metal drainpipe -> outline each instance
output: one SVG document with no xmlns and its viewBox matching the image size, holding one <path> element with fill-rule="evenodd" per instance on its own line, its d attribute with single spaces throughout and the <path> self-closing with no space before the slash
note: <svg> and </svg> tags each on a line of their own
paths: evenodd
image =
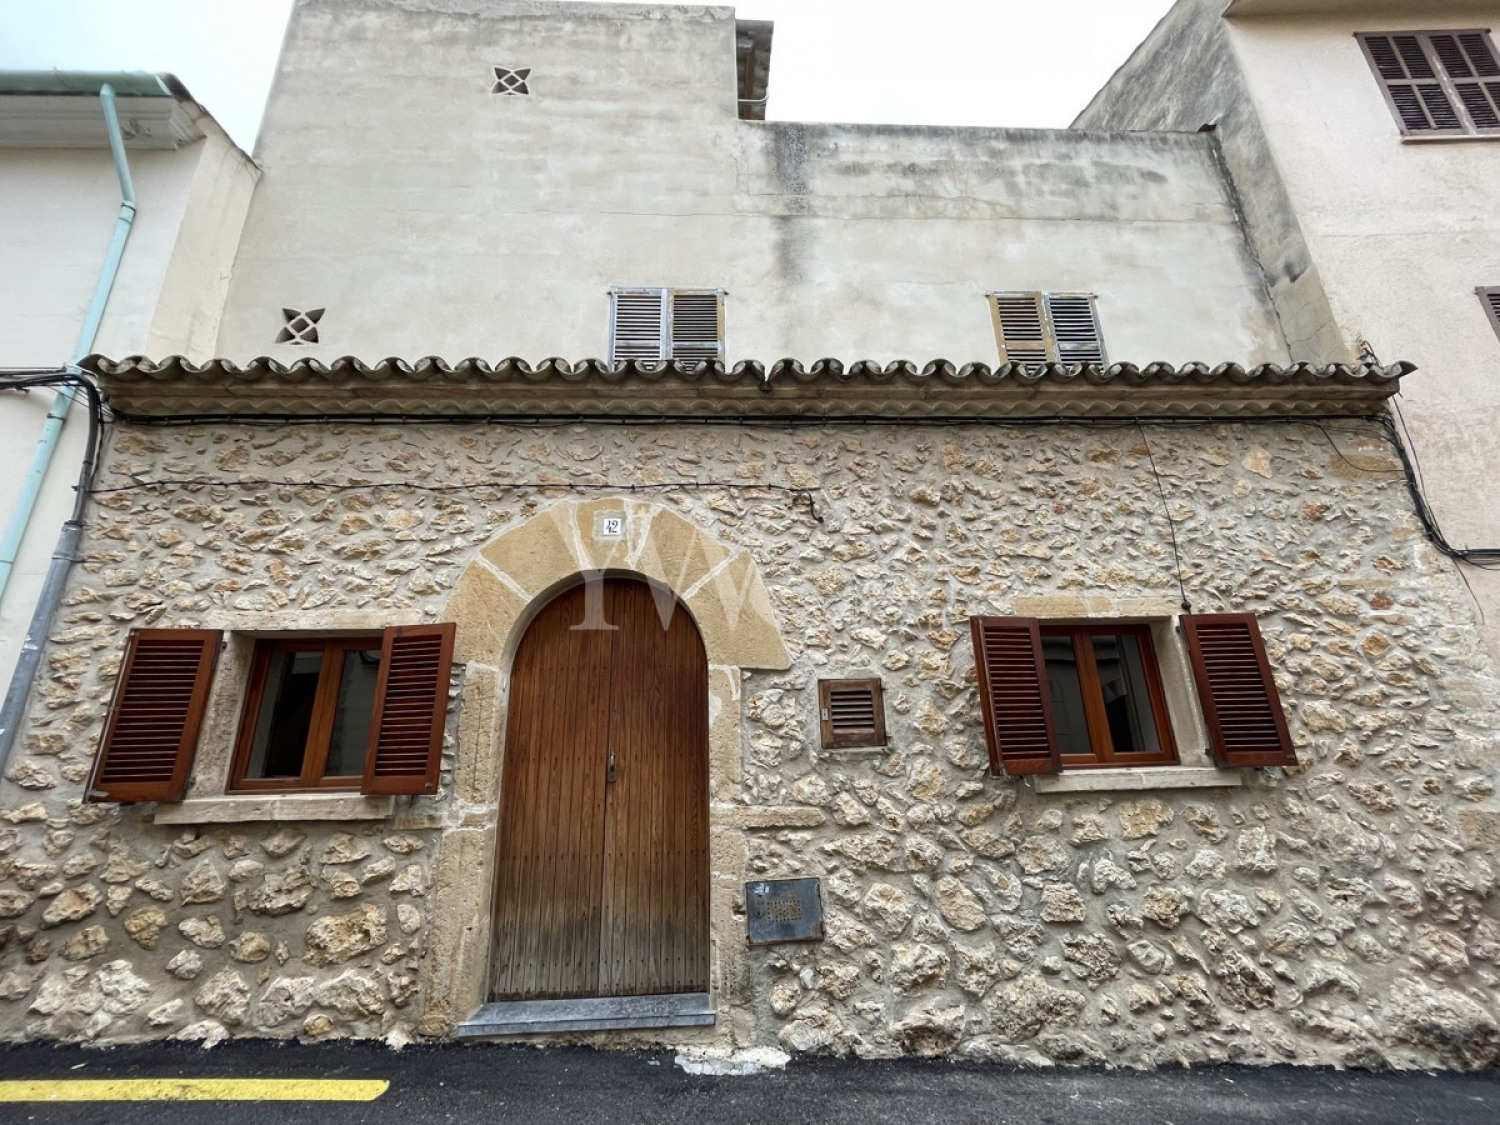
<svg viewBox="0 0 1500 1125">
<path fill-rule="evenodd" d="M 8 760 L 40 662 L 42 648 L 63 592 L 67 575 L 81 539 L 87 485 L 94 467 L 91 457 L 85 457 L 72 516 L 64 525 L 0 712 L 0 772 Z M 134 189 L 111 84 L 100 85 L 99 97 L 121 190 L 121 203 L 114 230 L 68 369 L 77 372 L 77 364 L 91 352 L 108 299 L 112 291 L 137 209 Z M 46 472 L 53 457 L 76 391 L 69 386 L 59 389 L 48 414 L 29 471 L 0 546 L 0 597 L 7 585 Z"/>
</svg>

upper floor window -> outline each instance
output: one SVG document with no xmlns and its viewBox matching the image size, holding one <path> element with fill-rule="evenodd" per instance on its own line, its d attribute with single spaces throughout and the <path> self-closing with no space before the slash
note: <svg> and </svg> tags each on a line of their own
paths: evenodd
<svg viewBox="0 0 1500 1125">
<path fill-rule="evenodd" d="M 1500 64 L 1487 30 L 1384 33 L 1363 33 L 1356 35 L 1382 87 L 1403 135 L 1416 137 L 1500 134 Z"/>
<path fill-rule="evenodd" d="M 1093 295 L 1078 293 L 1002 292 L 988 294 L 1000 355 L 1000 362 L 1038 366 L 1047 363 L 1104 365 L 1107 360 Z"/>
<path fill-rule="evenodd" d="M 662 288 L 616 288 L 611 290 L 611 310 L 609 356 L 611 362 L 629 359 L 655 361 L 674 359 L 690 362 L 722 360 L 724 356 L 723 291 Z"/>
<path fill-rule="evenodd" d="M 1492 328 L 1500 335 L 1500 287 L 1481 287 L 1475 290 L 1482 303 Z"/>
</svg>

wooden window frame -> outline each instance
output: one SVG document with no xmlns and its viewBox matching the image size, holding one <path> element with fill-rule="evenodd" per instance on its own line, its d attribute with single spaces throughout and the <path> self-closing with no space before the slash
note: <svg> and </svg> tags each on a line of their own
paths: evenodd
<svg viewBox="0 0 1500 1125">
<path fill-rule="evenodd" d="M 1098 310 L 1098 299 L 1095 293 L 1067 291 L 995 291 L 986 294 L 996 338 L 1001 364 L 1014 363 L 1024 366 L 1039 366 L 1043 364 L 1069 365 L 1076 362 L 1093 363 L 1106 368 L 1110 362 Z M 1063 341 L 1059 339 L 1053 311 L 1053 301 L 1072 298 L 1086 302 L 1092 321 L 1093 335 L 1092 342 L 1096 347 L 1099 359 L 1079 361 L 1071 359 L 1064 352 L 1069 348 L 1076 348 L 1079 342 L 1075 340 Z M 1042 335 L 1039 341 L 1020 340 L 1008 343 L 1004 319 L 1000 306 L 1001 300 L 1027 299 L 1033 302 Z M 1013 359 L 1011 352 L 1013 346 L 1024 349 L 1027 343 L 1040 344 L 1045 358 L 1039 361 L 1024 356 Z"/>
<path fill-rule="evenodd" d="M 824 749 L 879 748 L 887 746 L 887 737 L 883 698 L 883 683 L 878 677 L 844 679 L 819 679 L 818 684 L 818 700 L 821 744 Z M 835 728 L 832 717 L 832 693 L 836 691 L 864 690 L 870 692 L 874 727 L 855 730 L 839 730 Z"/>
<path fill-rule="evenodd" d="M 1179 759 L 1150 625 L 1103 620 L 1078 623 L 1041 623 L 1040 632 L 1042 638 L 1064 636 L 1072 638 L 1091 749 L 1089 754 L 1070 753 L 1059 745 L 1060 764 L 1064 770 L 1142 767 L 1176 765 Z M 1116 753 L 1113 748 L 1092 642 L 1095 635 L 1129 635 L 1137 638 L 1151 711 L 1162 747 L 1158 753 Z"/>
<path fill-rule="evenodd" d="M 276 792 L 361 791 L 369 750 L 357 774 L 324 777 L 342 674 L 344 654 L 348 652 L 383 648 L 383 633 L 256 639 L 249 678 L 239 722 L 227 790 L 229 794 Z M 321 652 L 323 656 L 301 773 L 297 778 L 247 778 L 256 725 L 265 693 L 271 658 L 280 652 Z M 372 705 L 372 721 L 380 703 L 378 694 Z"/>
<path fill-rule="evenodd" d="M 1433 139 L 1460 139 L 1472 137 L 1500 137 L 1500 126 L 1480 127 L 1455 83 L 1465 82 L 1500 84 L 1500 77 L 1475 75 L 1473 79 L 1456 78 L 1450 74 L 1432 40 L 1434 36 L 1450 36 L 1457 40 L 1462 36 L 1481 36 L 1493 57 L 1500 58 L 1488 28 L 1408 30 L 1354 33 L 1357 41 L 1403 138 L 1416 140 Z M 1414 86 L 1424 82 L 1438 85 L 1460 125 L 1455 128 L 1414 129 L 1409 127 L 1392 93 L 1392 85 Z M 1435 77 L 1431 80 L 1386 78 L 1381 72 L 1380 65 L 1370 45 L 1372 39 L 1394 39 L 1398 37 L 1413 38 Z M 1432 117 L 1431 106 L 1426 106 L 1427 116 Z M 1492 92 L 1490 100 L 1497 100 Z"/>
<path fill-rule="evenodd" d="M 714 296 L 716 303 L 717 321 L 715 342 L 717 350 L 714 362 L 723 362 L 726 355 L 724 307 L 726 293 L 722 288 L 631 287 L 613 287 L 610 291 L 609 335 L 608 346 L 609 362 L 616 363 L 632 358 L 639 362 L 664 362 L 677 358 L 674 353 L 677 345 L 674 323 L 675 300 L 680 296 Z M 655 355 L 651 357 L 627 356 L 622 358 L 617 351 L 620 340 L 618 308 L 620 296 L 643 295 L 654 295 L 659 303 L 659 322 Z M 700 361 L 696 357 L 691 362 Z"/>
</svg>

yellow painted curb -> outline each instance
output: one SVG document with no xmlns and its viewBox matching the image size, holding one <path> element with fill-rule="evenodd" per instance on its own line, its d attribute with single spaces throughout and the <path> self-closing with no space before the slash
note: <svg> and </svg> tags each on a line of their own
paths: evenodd
<svg viewBox="0 0 1500 1125">
<path fill-rule="evenodd" d="M 0 1081 L 0 1103 L 33 1102 L 137 1101 L 374 1101 L 390 1088 L 387 1080 L 249 1079 L 167 1079 L 116 1080 L 110 1079 Z"/>
</svg>

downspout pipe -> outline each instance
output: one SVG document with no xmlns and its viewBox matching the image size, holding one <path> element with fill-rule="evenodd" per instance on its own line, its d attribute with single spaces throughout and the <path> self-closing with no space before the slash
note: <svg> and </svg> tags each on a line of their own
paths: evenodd
<svg viewBox="0 0 1500 1125">
<path fill-rule="evenodd" d="M 127 159 L 112 86 L 106 82 L 100 86 L 98 92 L 121 192 L 121 200 L 113 234 L 67 369 L 76 372 L 78 363 L 92 352 L 106 305 L 114 284 L 137 209 L 135 191 Z M 64 387 L 57 392 L 45 420 L 31 463 L 0 541 L 0 600 L 4 596 L 46 474 L 53 458 L 76 393 L 73 387 Z"/>
<path fill-rule="evenodd" d="M 40 663 L 43 645 L 61 599 L 71 564 L 77 560 L 89 485 L 93 475 L 95 441 L 91 440 L 81 469 L 72 516 L 64 524 L 0 711 L 0 773 L 8 761 Z M 126 154 L 112 85 L 107 81 L 100 84 L 98 94 L 121 191 L 121 200 L 114 230 L 67 370 L 79 375 L 78 363 L 92 352 L 104 311 L 115 283 L 137 210 L 135 191 Z M 46 473 L 53 458 L 76 391 L 72 386 L 58 390 L 47 416 L 30 467 L 0 543 L 0 598 L 7 586 Z M 97 405 L 91 403 L 90 422 L 92 436 L 98 421 Z"/>
</svg>

